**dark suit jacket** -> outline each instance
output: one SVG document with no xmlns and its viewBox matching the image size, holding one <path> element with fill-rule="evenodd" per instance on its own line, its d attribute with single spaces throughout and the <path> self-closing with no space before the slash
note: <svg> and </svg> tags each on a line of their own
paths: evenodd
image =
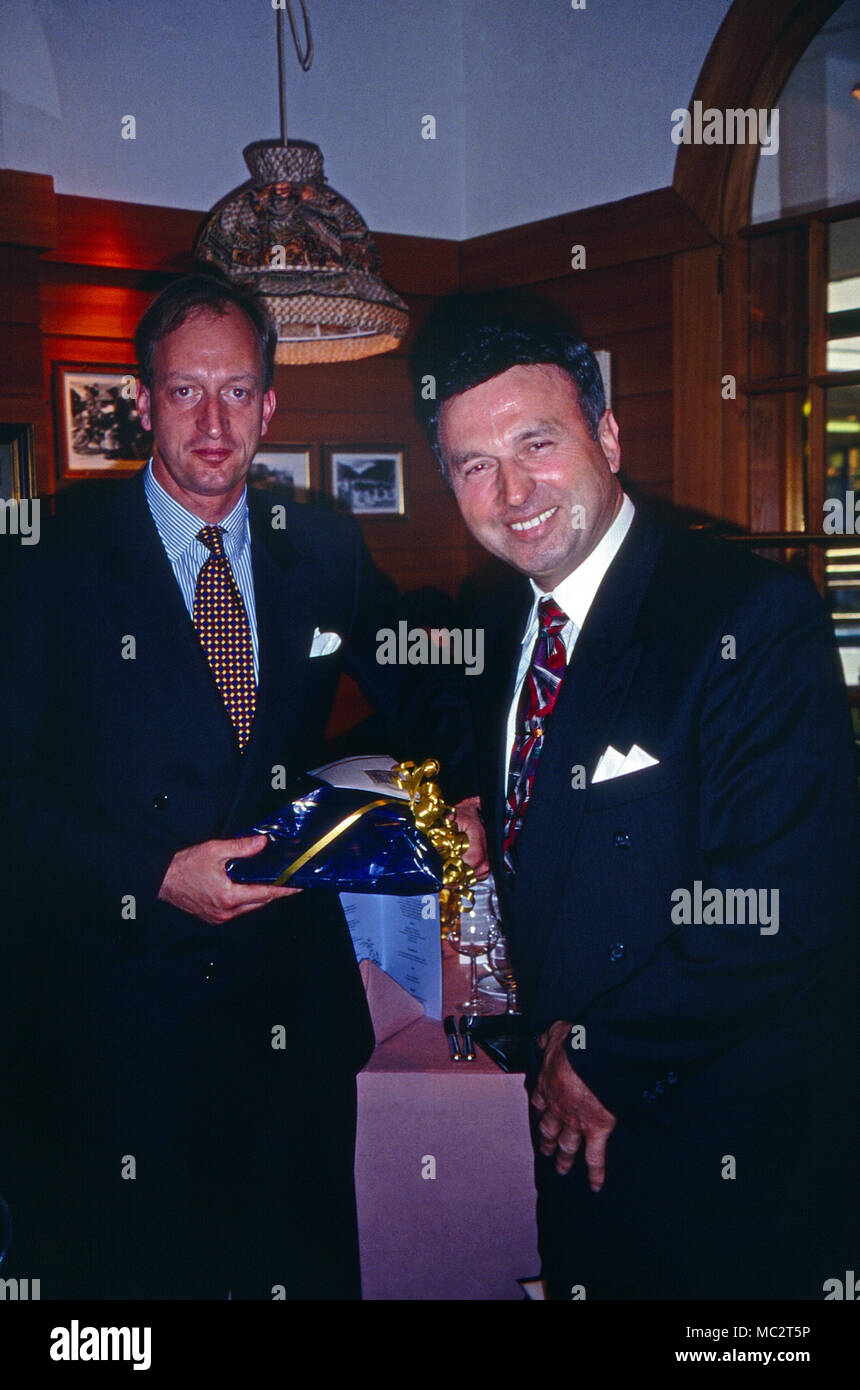
<svg viewBox="0 0 860 1390">
<path fill-rule="evenodd" d="M 568 1244 L 622 1240 L 637 1218 L 610 1194 L 628 1155 L 630 1171 L 666 1170 L 643 1196 L 665 1218 L 694 1192 L 700 1209 L 687 1234 L 694 1245 L 704 1210 L 720 1210 L 702 1168 L 741 1147 L 759 1174 L 797 1205 L 796 1170 L 785 1167 L 780 1116 L 792 1106 L 794 1151 L 807 1150 L 815 1126 L 809 1096 L 832 1098 L 826 1143 L 841 1150 L 853 1097 L 847 1090 L 845 1007 L 831 992 L 845 969 L 847 939 L 854 933 L 857 834 L 855 763 L 846 703 L 829 618 L 812 586 L 774 565 L 730 548 L 664 529 L 641 508 L 601 585 L 572 655 L 547 733 L 517 853 L 518 873 L 509 889 L 501 865 L 505 725 L 531 589 L 519 579 L 484 614 L 490 660 L 476 692 L 485 814 L 506 920 L 534 1034 L 559 1019 L 586 1024 L 586 1048 L 570 1053 L 577 1072 L 619 1122 L 609 1143 L 604 1225 L 588 1226 L 596 1204 L 572 1213 Z M 762 935 L 757 925 L 679 925 L 672 921 L 673 893 L 698 882 L 706 889 L 761 889 L 778 891 L 779 931 Z M 625 754 L 636 743 L 659 763 L 613 780 L 591 783 L 598 761 L 609 744 Z M 631 1280 L 616 1279 L 616 1296 L 657 1296 L 652 1257 Z M 815 1172 L 806 1168 L 803 1193 L 815 1186 Z"/>
<path fill-rule="evenodd" d="M 315 890 L 214 928 L 156 899 L 171 857 L 185 846 L 242 832 L 288 797 L 277 785 L 279 768 L 290 778 L 322 762 L 324 733 L 341 670 L 351 673 L 385 713 L 399 740 L 394 753 L 442 757 L 453 797 L 465 794 L 468 711 L 449 672 L 377 665 L 376 631 L 397 622 L 396 591 L 371 563 L 354 522 L 293 503 L 272 517 L 282 499 L 250 490 L 249 502 L 260 664 L 257 711 L 250 744 L 242 757 L 148 508 L 141 479 L 75 490 L 34 547 L 20 547 L 9 537 L 2 617 L 4 739 L 0 759 L 5 919 L 0 939 L 5 981 L 13 1001 L 3 1033 L 20 1089 L 33 1097 L 64 1058 L 68 1103 L 57 1093 L 69 1125 L 97 1066 L 101 1088 L 117 1108 L 115 1135 L 150 1124 L 138 1145 L 149 1144 L 153 1128 L 179 1135 L 196 1121 L 173 1075 L 185 1056 L 193 1076 L 218 1069 L 215 1048 L 233 1078 L 225 1104 L 245 1103 L 245 1125 L 264 1125 L 275 1104 L 250 1059 L 241 1075 L 237 1057 L 250 1038 L 286 1026 L 291 1098 L 337 1084 L 364 1065 L 374 1041 L 349 934 L 336 895 Z M 121 1107 L 122 1088 L 141 1095 L 162 1066 L 166 1099 Z M 331 656 L 309 658 L 315 628 L 342 636 L 342 648 Z M 410 742 L 419 724 L 430 746 Z"/>
</svg>

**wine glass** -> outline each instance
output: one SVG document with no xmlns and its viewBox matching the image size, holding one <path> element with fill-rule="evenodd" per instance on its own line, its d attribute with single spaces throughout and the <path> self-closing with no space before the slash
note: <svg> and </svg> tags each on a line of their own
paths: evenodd
<svg viewBox="0 0 860 1390">
<path fill-rule="evenodd" d="M 517 992 L 517 983 L 511 959 L 509 945 L 506 937 L 500 934 L 495 943 L 491 945 L 487 953 L 488 964 L 493 977 L 503 987 L 506 997 L 506 1005 L 505 1014 L 510 1015 L 520 1015 L 522 1012 L 518 1005 Z"/>
<path fill-rule="evenodd" d="M 470 961 L 470 998 L 455 1005 L 456 1010 L 472 1015 L 494 1012 L 478 995 L 477 961 L 496 945 L 500 935 L 492 885 L 478 884 L 474 890 L 474 903 L 469 911 L 461 911 L 459 923 L 455 929 L 449 930 L 447 940 L 457 952 L 468 957 Z"/>
</svg>

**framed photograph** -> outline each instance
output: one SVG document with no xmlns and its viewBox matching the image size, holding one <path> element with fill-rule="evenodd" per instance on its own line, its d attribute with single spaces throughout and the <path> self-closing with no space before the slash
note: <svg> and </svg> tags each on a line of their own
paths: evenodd
<svg viewBox="0 0 860 1390">
<path fill-rule="evenodd" d="M 136 368 L 122 365 L 93 366 L 88 364 L 54 362 L 54 395 L 56 414 L 56 435 L 60 478 L 91 478 L 133 474 L 144 465 L 150 454 L 150 435 L 142 429 L 135 402 Z"/>
<path fill-rule="evenodd" d="M 287 445 L 262 446 L 258 449 L 248 474 L 248 481 L 257 487 L 292 492 L 298 500 L 305 500 L 312 485 L 312 461 L 313 447 L 308 445 Z"/>
<path fill-rule="evenodd" d="M 404 462 L 404 449 L 399 445 L 329 445 L 326 450 L 328 479 L 332 495 L 353 514 L 359 516 L 405 515 Z"/>
<path fill-rule="evenodd" d="M 34 428 L 31 424 L 20 424 L 2 423 L 0 427 L 0 501 L 19 501 L 35 498 Z"/>
</svg>

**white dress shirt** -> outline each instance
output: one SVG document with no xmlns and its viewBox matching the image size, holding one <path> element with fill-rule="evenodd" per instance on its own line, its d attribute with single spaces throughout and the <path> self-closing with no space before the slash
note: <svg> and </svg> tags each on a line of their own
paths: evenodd
<svg viewBox="0 0 860 1390">
<path fill-rule="evenodd" d="M 516 719 L 521 689 L 531 662 L 539 631 L 538 607 L 541 597 L 552 597 L 569 619 L 561 634 L 569 662 L 576 640 L 598 589 L 629 530 L 635 511 L 632 501 L 625 492 L 618 514 L 591 554 L 549 593 L 545 594 L 531 581 L 534 598 L 523 636 L 516 685 L 507 720 L 506 764 L 509 768 L 516 730 Z"/>
</svg>

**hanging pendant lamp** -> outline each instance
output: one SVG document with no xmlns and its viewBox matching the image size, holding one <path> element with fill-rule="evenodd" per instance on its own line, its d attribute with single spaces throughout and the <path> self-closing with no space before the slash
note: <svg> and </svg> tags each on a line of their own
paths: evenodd
<svg viewBox="0 0 860 1390">
<path fill-rule="evenodd" d="M 232 280 L 259 293 L 278 329 L 277 363 L 293 364 L 351 360 L 391 350 L 402 340 L 408 324 L 408 308 L 381 277 L 378 253 L 366 224 L 356 209 L 326 184 L 320 147 L 306 141 L 287 141 L 282 8 L 276 11 L 280 84 L 281 140 L 253 142 L 243 152 L 252 180 L 217 203 L 198 232 L 193 253 L 201 266 L 215 265 Z M 310 67 L 313 49 L 305 3 L 301 0 L 306 42 L 302 52 L 289 1 L 285 0 L 297 55 L 304 71 Z"/>
</svg>

